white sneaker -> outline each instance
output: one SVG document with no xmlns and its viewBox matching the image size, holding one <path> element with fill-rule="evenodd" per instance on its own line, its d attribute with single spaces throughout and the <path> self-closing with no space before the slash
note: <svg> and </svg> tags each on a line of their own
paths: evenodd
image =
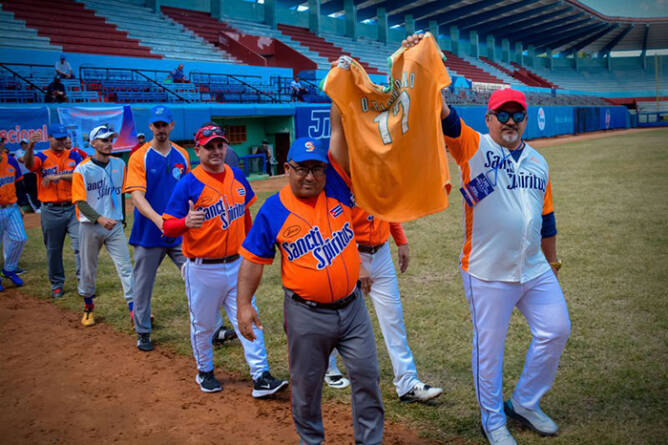
<svg viewBox="0 0 668 445">
<path fill-rule="evenodd" d="M 504 409 L 506 415 L 519 421 L 527 426 L 539 434 L 545 436 L 549 436 L 556 435 L 558 431 L 558 425 L 539 408 L 532 410 L 525 408 L 511 398 L 511 399 L 505 402 Z"/>
<path fill-rule="evenodd" d="M 344 389 L 350 385 L 350 380 L 348 379 L 338 372 L 328 372 L 325 376 L 324 380 L 327 385 L 332 388 L 339 389 Z"/>
<path fill-rule="evenodd" d="M 483 432 L 488 441 L 492 445 L 517 445 L 517 443 L 505 425 L 495 430 L 490 432 L 485 432 L 483 428 Z"/>
<path fill-rule="evenodd" d="M 441 395 L 443 391 L 442 388 L 435 387 L 425 384 L 421 382 L 417 382 L 409 392 L 401 396 L 399 401 L 408 403 L 419 402 L 425 402 L 429 400 L 433 399 Z"/>
</svg>

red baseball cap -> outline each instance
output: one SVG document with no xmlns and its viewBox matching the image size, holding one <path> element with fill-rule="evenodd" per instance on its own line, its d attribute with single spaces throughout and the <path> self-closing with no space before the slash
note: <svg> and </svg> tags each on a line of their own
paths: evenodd
<svg viewBox="0 0 668 445">
<path fill-rule="evenodd" d="M 522 106 L 525 111 L 527 108 L 525 95 L 520 91 L 509 88 L 495 90 L 491 95 L 489 99 L 488 106 L 488 110 L 496 110 L 505 104 L 509 102 L 514 102 Z"/>
<path fill-rule="evenodd" d="M 203 146 L 212 140 L 219 138 L 228 144 L 229 144 L 229 140 L 225 136 L 224 130 L 217 126 L 213 125 L 205 125 L 196 132 L 194 139 L 197 145 Z"/>
</svg>

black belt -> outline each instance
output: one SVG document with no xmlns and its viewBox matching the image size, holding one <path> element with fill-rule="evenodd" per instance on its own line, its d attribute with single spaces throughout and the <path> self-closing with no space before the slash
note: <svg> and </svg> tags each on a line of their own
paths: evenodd
<svg viewBox="0 0 668 445">
<path fill-rule="evenodd" d="M 73 203 L 68 201 L 63 201 L 65 202 L 44 202 L 44 204 L 50 207 L 68 207 L 73 205 Z"/>
<path fill-rule="evenodd" d="M 9 208 L 14 206 L 14 204 L 0 204 L 0 208 L 4 209 Z"/>
<path fill-rule="evenodd" d="M 220 258 L 189 258 L 189 260 L 195 262 L 203 264 L 223 264 L 230 263 L 235 261 L 239 258 L 240 254 L 235 254 L 226 257 Z"/>
<path fill-rule="evenodd" d="M 331 303 L 325 303 L 308 300 L 304 299 L 295 293 L 291 293 L 291 298 L 295 301 L 303 304 L 313 308 L 336 309 L 341 309 L 347 306 L 354 300 L 357 295 L 357 287 L 356 290 L 348 296 L 335 301 Z"/>
<path fill-rule="evenodd" d="M 374 254 L 378 251 L 385 245 L 383 244 L 373 246 L 359 245 L 358 246 L 358 251 L 364 253 L 370 254 Z"/>
</svg>

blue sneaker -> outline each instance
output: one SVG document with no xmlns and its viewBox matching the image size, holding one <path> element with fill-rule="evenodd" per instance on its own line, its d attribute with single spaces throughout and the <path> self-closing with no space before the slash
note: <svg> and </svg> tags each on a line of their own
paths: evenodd
<svg viewBox="0 0 668 445">
<path fill-rule="evenodd" d="M 0 281 L 0 292 L 4 291 L 4 289 Z"/>
<path fill-rule="evenodd" d="M 16 272 L 11 271 L 13 272 L 8 271 L 3 268 L 2 271 L 2 275 L 7 278 L 8 278 L 17 286 L 23 286 L 24 282 L 23 281 L 16 273 Z"/>
</svg>

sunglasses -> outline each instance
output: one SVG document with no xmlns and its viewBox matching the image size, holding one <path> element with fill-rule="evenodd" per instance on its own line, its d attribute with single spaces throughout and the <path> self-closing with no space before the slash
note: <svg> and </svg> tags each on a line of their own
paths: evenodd
<svg viewBox="0 0 668 445">
<path fill-rule="evenodd" d="M 290 163 L 287 164 L 294 170 L 298 177 L 306 177 L 309 173 L 312 173 L 314 177 L 323 177 L 325 174 L 326 165 L 315 165 L 311 167 L 305 167 Z"/>
<path fill-rule="evenodd" d="M 515 123 L 519 123 L 523 122 L 526 117 L 526 112 L 521 111 L 510 113 L 506 111 L 500 111 L 496 112 L 491 112 L 491 114 L 495 115 L 498 121 L 503 124 L 507 123 L 511 117 Z"/>
<path fill-rule="evenodd" d="M 197 136 L 200 137 L 209 137 L 213 135 L 215 135 L 225 137 L 224 133 L 220 128 L 216 127 L 210 127 L 199 130 Z"/>
</svg>

